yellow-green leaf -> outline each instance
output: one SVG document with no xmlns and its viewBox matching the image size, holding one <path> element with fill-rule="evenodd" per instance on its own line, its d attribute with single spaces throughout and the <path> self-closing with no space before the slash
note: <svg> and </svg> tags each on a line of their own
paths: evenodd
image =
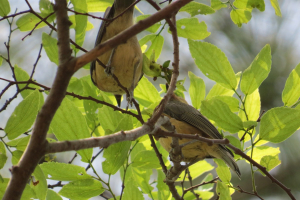
<svg viewBox="0 0 300 200">
<path fill-rule="evenodd" d="M 250 20 L 252 16 L 250 11 L 247 9 L 232 9 L 232 11 L 230 13 L 231 18 L 234 23 L 237 24 L 238 27 L 241 27 L 242 25 L 242 23 L 248 23 Z"/>
<path fill-rule="evenodd" d="M 299 100 L 300 96 L 300 64 L 298 64 L 295 69 L 293 69 L 288 78 L 285 85 L 284 89 L 282 93 L 282 100 L 285 106 L 291 106 L 297 102 Z"/>
</svg>

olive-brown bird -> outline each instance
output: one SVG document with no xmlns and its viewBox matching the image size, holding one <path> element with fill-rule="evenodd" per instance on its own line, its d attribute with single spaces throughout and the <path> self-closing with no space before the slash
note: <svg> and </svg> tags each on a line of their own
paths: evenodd
<svg viewBox="0 0 300 200">
<path fill-rule="evenodd" d="M 164 111 L 164 115 L 170 118 L 170 121 L 173 126 L 175 126 L 177 132 L 184 134 L 197 134 L 203 137 L 215 139 L 223 139 L 223 138 L 214 125 L 207 119 L 196 109 L 188 104 L 182 97 L 178 97 L 173 94 L 169 102 L 165 107 Z M 214 144 L 210 146 L 205 142 L 200 141 L 196 141 L 187 145 L 182 148 L 183 162 L 191 162 L 197 160 L 202 160 L 206 158 L 217 158 L 222 159 L 240 178 L 241 172 L 240 174 L 239 168 L 234 159 L 231 151 L 222 144 Z M 172 138 L 168 137 L 164 138 L 162 137 L 158 140 L 167 151 L 171 151 L 171 146 Z M 179 140 L 179 144 L 183 144 L 192 141 L 189 139 L 183 139 L 185 138 Z"/>
<path fill-rule="evenodd" d="M 117 100 L 119 106 L 120 106 L 121 98 L 125 92 L 117 83 L 111 75 L 112 73 L 117 77 L 121 84 L 123 86 L 127 88 L 129 92 L 129 96 L 127 96 L 127 100 L 130 102 L 133 97 L 133 91 L 142 76 L 142 62 L 143 58 L 140 46 L 136 36 L 129 38 L 125 43 L 121 44 L 109 51 L 98 57 L 101 62 L 107 66 L 105 70 L 97 61 L 92 61 L 90 69 L 91 77 L 94 84 L 102 91 L 113 93 Z M 100 27 L 95 44 L 95 46 L 113 37 L 133 25 L 133 15 L 134 7 L 127 8 L 136 0 L 115 0 L 115 1 L 112 7 L 108 7 L 103 17 L 107 19 L 117 18 L 112 21 L 103 21 Z"/>
</svg>

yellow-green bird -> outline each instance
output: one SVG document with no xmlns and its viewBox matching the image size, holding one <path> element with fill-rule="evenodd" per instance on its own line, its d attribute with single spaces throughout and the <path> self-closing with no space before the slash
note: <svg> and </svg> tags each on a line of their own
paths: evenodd
<svg viewBox="0 0 300 200">
<path fill-rule="evenodd" d="M 127 40 L 126 42 L 121 44 L 109 51 L 98 57 L 101 62 L 107 66 L 105 70 L 97 61 L 92 61 L 90 69 L 91 77 L 94 84 L 102 91 L 113 93 L 117 100 L 119 107 L 120 105 L 122 96 L 125 92 L 117 83 L 111 75 L 112 73 L 117 77 L 121 84 L 123 86 L 127 88 L 129 92 L 127 99 L 130 103 L 133 97 L 133 92 L 143 74 L 142 71 L 142 64 L 143 58 L 140 46 L 136 36 L 134 36 Z M 95 44 L 95 46 L 113 37 L 133 25 L 133 16 L 134 6 L 128 7 L 136 0 L 115 0 L 115 1 L 112 7 L 108 7 L 103 17 L 107 19 L 117 18 L 112 21 L 103 21 L 100 27 Z"/>
<path fill-rule="evenodd" d="M 188 134 L 197 134 L 200 136 L 213 139 L 223 139 L 223 138 L 214 125 L 207 119 L 196 109 L 188 104 L 184 99 L 173 94 L 170 100 L 167 104 L 164 110 L 164 115 L 169 117 L 171 123 L 176 129 L 177 133 Z M 231 151 L 222 144 L 214 144 L 210 146 L 205 142 L 200 141 L 196 141 L 187 145 L 182 148 L 182 153 L 183 157 L 182 161 L 187 162 L 191 162 L 205 159 L 206 158 L 217 158 L 221 159 L 240 177 L 241 174 L 239 168 L 234 159 Z M 162 137 L 158 140 L 164 148 L 169 152 L 171 149 L 172 137 Z M 182 138 L 184 139 L 179 139 L 179 144 L 183 144 L 191 141 L 190 139 L 186 139 Z"/>
</svg>

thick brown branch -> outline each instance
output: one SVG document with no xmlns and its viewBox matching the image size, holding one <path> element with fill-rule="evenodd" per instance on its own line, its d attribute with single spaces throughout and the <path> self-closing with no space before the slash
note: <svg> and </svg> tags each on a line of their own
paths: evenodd
<svg viewBox="0 0 300 200">
<path fill-rule="evenodd" d="M 63 99 L 70 79 L 73 74 L 73 70 L 71 70 L 75 64 L 73 61 L 69 62 L 71 53 L 69 43 L 69 25 L 66 8 L 66 1 L 57 0 L 56 3 L 58 31 L 58 36 L 60 59 L 60 65 L 57 72 L 52 89 L 41 110 L 38 115 L 32 132 L 32 136 L 28 145 L 28 146 L 20 160 L 18 166 L 14 166 L 11 171 L 12 173 L 12 177 L 9 183 L 3 198 L 5 200 L 15 200 L 20 199 L 27 182 L 39 161 L 45 154 L 47 145 L 46 138 L 50 123 L 55 113 Z"/>
</svg>

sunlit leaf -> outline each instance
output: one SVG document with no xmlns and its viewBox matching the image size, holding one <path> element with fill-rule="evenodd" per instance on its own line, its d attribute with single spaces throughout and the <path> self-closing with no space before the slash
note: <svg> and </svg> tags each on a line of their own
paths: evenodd
<svg viewBox="0 0 300 200">
<path fill-rule="evenodd" d="M 73 140 L 82 139 L 90 137 L 90 133 L 85 119 L 80 110 L 74 104 L 74 103 L 67 98 L 64 98 L 59 108 L 55 114 L 50 126 L 57 139 L 60 141 L 69 140 Z M 89 162 L 92 156 L 92 149 L 84 149 L 82 150 L 78 150 L 77 152 L 81 155 L 83 163 L 84 162 Z"/>
<path fill-rule="evenodd" d="M 138 100 L 140 104 L 147 107 L 154 103 L 155 103 L 161 100 L 161 98 L 156 88 L 155 87 L 147 78 L 143 77 L 142 78 L 139 82 L 138 86 L 135 88 L 134 93 L 134 97 Z"/>
<path fill-rule="evenodd" d="M 231 133 L 235 133 L 242 129 L 243 129 L 243 125 L 241 119 L 235 114 L 231 112 L 227 104 L 226 104 L 220 100 L 213 98 L 215 99 L 206 100 L 202 101 L 201 107 L 201 111 L 203 115 L 204 115 L 215 122 L 221 128 Z"/>
<path fill-rule="evenodd" d="M 186 12 L 190 14 L 192 18 L 193 17 L 196 15 L 201 14 L 207 15 L 205 14 L 210 14 L 215 13 L 214 9 L 211 7 L 204 4 L 192 1 L 192 2 L 189 3 L 182 7 L 179 11 L 180 12 Z"/>
<path fill-rule="evenodd" d="M 225 183 L 230 183 L 231 178 L 231 174 L 229 169 L 228 167 L 223 160 L 219 159 L 214 158 L 216 159 L 213 160 L 217 163 L 218 167 L 217 166 L 216 171 L 221 181 Z"/>
<path fill-rule="evenodd" d="M 264 114 L 261 119 L 260 132 L 260 139 L 266 140 L 274 143 L 278 143 L 283 141 L 285 140 L 293 134 L 300 126 L 300 111 L 299 109 L 295 109 L 283 107 L 279 107 L 271 109 Z"/>
<path fill-rule="evenodd" d="M 51 62 L 56 63 L 54 64 L 59 65 L 58 54 L 58 52 L 57 39 L 56 39 L 45 33 L 43 33 L 42 36 L 42 43 L 47 55 Z"/>
<path fill-rule="evenodd" d="M 42 170 L 44 173 L 47 179 L 63 181 L 72 181 L 91 178 L 91 176 L 87 174 L 84 167 L 79 166 L 71 164 L 62 163 L 54 162 L 46 162 L 39 165 Z"/>
<path fill-rule="evenodd" d="M 81 200 L 88 199 L 92 197 L 97 196 L 103 193 L 105 190 L 102 186 L 101 182 L 97 180 L 93 179 L 85 179 L 83 180 L 79 180 L 71 182 L 63 186 L 61 190 L 60 189 L 59 194 L 67 198 L 74 200 Z"/>
<path fill-rule="evenodd" d="M 238 27 L 241 27 L 242 25 L 242 23 L 248 23 L 252 17 L 251 12 L 247 9 L 232 9 L 232 11 L 230 13 L 231 18 L 234 23 L 237 24 Z"/>
<path fill-rule="evenodd" d="M 234 6 L 240 9 L 244 9 L 246 8 L 251 9 L 256 8 L 261 11 L 264 11 L 265 9 L 265 5 L 264 0 L 235 0 L 233 3 Z"/>
<path fill-rule="evenodd" d="M 203 21 L 199 23 L 198 19 L 196 18 L 184 18 L 176 21 L 176 25 L 178 34 L 178 36 L 189 39 L 196 40 L 202 40 L 209 36 L 210 34 L 211 33 L 207 31 L 207 25 Z M 171 33 L 170 29 L 169 32 L 170 33 Z"/>
<path fill-rule="evenodd" d="M 11 140 L 19 136 L 29 130 L 29 129 L 33 124 L 36 118 L 38 112 L 39 104 L 39 92 L 36 90 L 29 95 L 17 106 L 12 114 L 8 120 L 4 130 L 6 133 L 9 139 Z"/>
<path fill-rule="evenodd" d="M 227 58 L 223 52 L 219 48 L 214 45 L 209 43 L 196 41 L 188 40 L 190 52 L 196 64 L 201 71 L 204 75 L 220 84 L 224 87 L 230 89 L 234 89 L 237 84 L 236 78 L 233 70 Z"/>
<path fill-rule="evenodd" d="M 249 95 L 256 90 L 267 77 L 268 76 L 271 69 L 271 62 L 272 64 L 271 57 L 271 50 L 270 45 L 266 44 L 263 48 L 255 58 L 254 60 L 248 68 L 244 71 L 241 82 L 241 88 L 242 92 L 246 95 Z"/>
<path fill-rule="evenodd" d="M 0 0 L 0 16 L 2 17 L 7 16 L 10 12 L 10 5 L 8 0 Z"/>
<path fill-rule="evenodd" d="M 282 17 L 281 11 L 279 5 L 278 0 L 270 0 L 271 4 L 273 7 L 275 11 L 275 14 L 278 16 Z"/>
<path fill-rule="evenodd" d="M 228 186 L 226 185 L 227 184 L 220 181 L 219 182 L 218 180 L 216 189 L 217 195 L 218 195 L 220 200 L 232 200 L 232 198 L 231 198 Z"/>
<path fill-rule="evenodd" d="M 300 96 L 300 64 L 298 64 L 295 69 L 293 69 L 288 78 L 285 85 L 284 89 L 282 93 L 282 100 L 285 106 L 291 106 L 297 102 L 299 100 Z"/>
<path fill-rule="evenodd" d="M 190 71 L 189 70 L 188 75 L 190 79 L 190 85 L 189 92 L 191 99 L 193 107 L 195 107 L 198 111 L 201 105 L 201 101 L 204 100 L 205 96 L 205 85 L 204 80 L 194 74 Z"/>
</svg>

